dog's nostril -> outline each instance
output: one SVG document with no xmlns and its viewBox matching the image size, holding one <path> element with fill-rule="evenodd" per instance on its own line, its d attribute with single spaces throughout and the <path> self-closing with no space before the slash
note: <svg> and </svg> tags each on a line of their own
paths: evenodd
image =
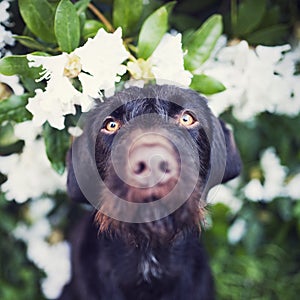
<svg viewBox="0 0 300 300">
<path fill-rule="evenodd" d="M 171 143 L 158 136 L 154 137 L 158 140 L 153 142 L 147 134 L 130 146 L 128 156 L 128 163 L 126 166 L 126 174 L 130 183 L 134 186 L 146 188 L 152 188 L 156 186 L 167 186 L 167 183 L 177 179 L 179 168 L 176 158 L 176 154 Z M 146 136 L 148 140 L 145 140 Z"/>
<path fill-rule="evenodd" d="M 170 173 L 171 169 L 170 171 L 169 165 L 167 161 L 162 161 L 161 163 L 160 161 L 159 167 L 160 171 L 162 171 L 164 173 Z"/>
<path fill-rule="evenodd" d="M 138 175 L 139 175 L 145 171 L 146 167 L 146 166 L 145 162 L 141 161 L 137 163 L 134 169 L 134 173 Z"/>
</svg>

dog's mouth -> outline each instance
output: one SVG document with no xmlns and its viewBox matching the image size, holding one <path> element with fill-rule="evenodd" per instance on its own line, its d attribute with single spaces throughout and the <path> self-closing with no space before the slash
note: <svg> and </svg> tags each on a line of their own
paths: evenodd
<svg viewBox="0 0 300 300">
<path fill-rule="evenodd" d="M 170 179 L 166 182 L 157 184 L 155 186 L 151 187 L 146 187 L 138 188 L 140 187 L 129 186 L 125 188 L 126 192 L 126 194 L 124 198 L 129 202 L 138 203 L 150 203 L 159 200 L 163 199 L 165 197 L 173 190 L 177 183 L 178 178 L 174 176 L 174 177 Z"/>
</svg>

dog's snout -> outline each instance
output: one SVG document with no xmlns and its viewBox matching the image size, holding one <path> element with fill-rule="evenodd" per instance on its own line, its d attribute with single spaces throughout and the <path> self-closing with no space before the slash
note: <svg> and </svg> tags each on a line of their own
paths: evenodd
<svg viewBox="0 0 300 300">
<path fill-rule="evenodd" d="M 150 176 L 156 176 L 160 177 L 166 174 L 171 174 L 172 169 L 176 168 L 175 162 L 173 158 L 171 153 L 161 145 L 145 145 L 138 147 L 131 153 L 130 158 L 130 164 L 132 168 L 132 172 L 136 175 L 141 177 L 141 176 L 145 177 Z"/>
<path fill-rule="evenodd" d="M 134 142 L 130 149 L 128 164 L 128 172 L 133 181 L 140 187 L 152 187 L 156 185 L 167 183 L 171 178 L 175 179 L 178 174 L 178 170 L 179 168 L 176 154 L 170 141 L 168 141 L 165 137 L 158 135 L 152 135 L 146 134 Z"/>
</svg>

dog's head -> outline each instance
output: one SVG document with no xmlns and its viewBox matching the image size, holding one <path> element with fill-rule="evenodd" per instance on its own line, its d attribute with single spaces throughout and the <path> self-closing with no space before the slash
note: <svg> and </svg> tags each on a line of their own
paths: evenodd
<svg viewBox="0 0 300 300">
<path fill-rule="evenodd" d="M 172 86 L 150 86 L 146 88 L 132 88 L 122 91 L 95 108 L 87 117 L 83 135 L 74 142 L 69 160 L 68 191 L 71 198 L 78 200 L 87 199 L 97 208 L 96 220 L 101 231 L 120 234 L 136 241 L 145 238 L 149 240 L 170 240 L 179 232 L 200 226 L 206 195 L 211 187 L 235 177 L 239 174 L 241 166 L 240 158 L 231 133 L 220 120 L 214 117 L 208 107 L 205 99 L 193 91 Z"/>
</svg>

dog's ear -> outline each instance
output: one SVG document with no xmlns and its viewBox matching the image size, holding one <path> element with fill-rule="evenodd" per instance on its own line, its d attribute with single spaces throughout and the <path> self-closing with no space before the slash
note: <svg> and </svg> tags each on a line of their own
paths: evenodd
<svg viewBox="0 0 300 300">
<path fill-rule="evenodd" d="M 92 199 L 98 200 L 101 180 L 99 179 L 99 175 L 95 160 L 95 149 L 97 134 L 98 130 L 93 130 L 92 126 L 94 122 L 92 118 L 90 123 L 86 124 L 85 129 L 82 134 L 74 139 L 72 146 L 67 155 L 67 168 L 68 172 L 67 183 L 67 192 L 69 197 L 76 202 L 83 202 L 88 203 Z"/>
<path fill-rule="evenodd" d="M 71 200 L 78 202 L 87 202 L 87 201 L 80 188 L 77 181 L 74 170 L 73 166 L 72 157 L 72 148 L 68 151 L 66 160 L 68 173 L 67 178 L 67 193 Z"/>
<path fill-rule="evenodd" d="M 219 119 L 220 124 L 224 135 L 226 147 L 226 165 L 224 175 L 222 180 L 222 184 L 236 177 L 240 174 L 242 167 L 242 165 L 240 155 L 235 143 L 234 137 L 231 131 L 227 128 L 225 123 L 221 120 Z"/>
</svg>

